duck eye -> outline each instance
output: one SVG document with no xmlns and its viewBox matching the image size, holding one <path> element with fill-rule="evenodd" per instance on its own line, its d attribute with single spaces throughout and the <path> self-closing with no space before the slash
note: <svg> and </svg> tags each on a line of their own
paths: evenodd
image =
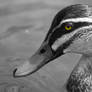
<svg viewBox="0 0 92 92">
<path fill-rule="evenodd" d="M 65 30 L 71 30 L 72 28 L 72 24 L 66 24 L 65 26 Z"/>
</svg>

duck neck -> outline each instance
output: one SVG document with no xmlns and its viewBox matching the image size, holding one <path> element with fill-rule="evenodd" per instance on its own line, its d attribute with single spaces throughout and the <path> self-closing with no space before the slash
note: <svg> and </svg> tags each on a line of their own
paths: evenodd
<svg viewBox="0 0 92 92">
<path fill-rule="evenodd" d="M 84 55 L 83 54 L 79 61 L 78 65 L 83 64 L 83 65 L 87 65 L 89 62 L 92 66 L 92 56 Z"/>
<path fill-rule="evenodd" d="M 92 57 L 84 55 L 82 55 L 82 56 L 77 64 L 74 68 L 73 73 L 74 71 L 77 72 L 75 71 L 79 72 L 77 71 L 81 72 L 86 70 L 87 71 L 92 71 Z"/>
<path fill-rule="evenodd" d="M 77 64 L 74 68 L 70 75 L 70 76 L 66 84 L 66 88 L 68 92 L 91 92 L 92 90 L 88 90 L 91 89 L 92 86 L 89 85 L 92 84 L 90 77 L 91 74 L 92 76 L 92 57 L 86 56 L 87 55 L 82 55 L 82 56 Z"/>
<path fill-rule="evenodd" d="M 88 60 L 92 62 L 92 56 L 87 56 Z"/>
</svg>

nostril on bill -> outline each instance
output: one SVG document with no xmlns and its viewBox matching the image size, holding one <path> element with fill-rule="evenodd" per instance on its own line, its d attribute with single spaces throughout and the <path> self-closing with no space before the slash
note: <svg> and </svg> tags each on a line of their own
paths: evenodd
<svg viewBox="0 0 92 92">
<path fill-rule="evenodd" d="M 41 49 L 40 52 L 42 54 L 46 52 L 46 50 L 45 49 Z"/>
</svg>

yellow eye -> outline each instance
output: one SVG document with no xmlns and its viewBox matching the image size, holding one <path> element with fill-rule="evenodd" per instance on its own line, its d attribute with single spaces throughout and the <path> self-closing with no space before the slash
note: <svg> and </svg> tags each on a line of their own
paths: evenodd
<svg viewBox="0 0 92 92">
<path fill-rule="evenodd" d="M 72 29 L 72 25 L 69 24 L 65 26 L 65 30 L 71 30 Z"/>
</svg>

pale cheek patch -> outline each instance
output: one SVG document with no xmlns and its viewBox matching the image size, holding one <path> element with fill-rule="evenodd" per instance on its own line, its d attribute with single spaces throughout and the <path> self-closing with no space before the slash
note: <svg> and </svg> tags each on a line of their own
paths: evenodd
<svg viewBox="0 0 92 92">
<path fill-rule="evenodd" d="M 57 49 L 60 45 L 64 43 L 72 37 L 75 33 L 76 32 L 71 32 L 73 33 L 67 34 L 65 35 L 60 38 L 59 38 L 53 43 L 52 48 L 53 50 L 57 50 Z"/>
</svg>

